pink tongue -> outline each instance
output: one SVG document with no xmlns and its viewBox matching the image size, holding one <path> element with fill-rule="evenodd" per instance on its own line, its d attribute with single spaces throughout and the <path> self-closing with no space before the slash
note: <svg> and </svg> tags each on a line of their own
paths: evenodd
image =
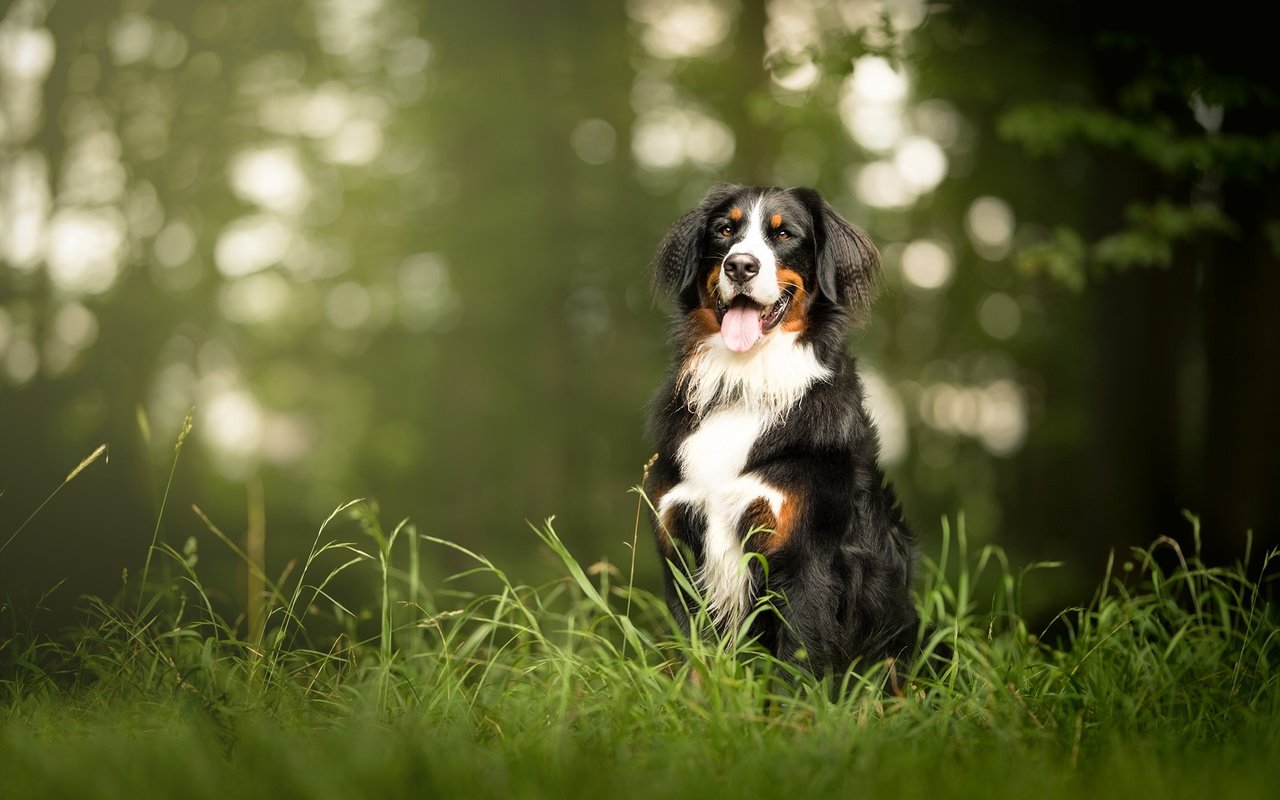
<svg viewBox="0 0 1280 800">
<path fill-rule="evenodd" d="M 762 327 L 759 309 L 749 304 L 735 305 L 726 311 L 721 324 L 722 339 L 728 348 L 736 352 L 745 352 L 751 348 L 762 335 Z"/>
</svg>

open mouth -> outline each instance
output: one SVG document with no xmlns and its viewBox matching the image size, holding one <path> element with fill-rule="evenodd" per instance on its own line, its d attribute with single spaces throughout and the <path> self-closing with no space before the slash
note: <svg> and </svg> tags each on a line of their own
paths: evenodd
<svg viewBox="0 0 1280 800">
<path fill-rule="evenodd" d="M 782 292 L 778 300 L 766 309 L 746 295 L 739 294 L 727 305 L 722 298 L 717 298 L 716 309 L 717 322 L 723 323 L 726 313 L 733 309 L 741 309 L 757 314 L 761 324 L 762 332 L 767 333 L 775 327 L 781 321 L 792 299 L 792 295 L 789 288 Z"/>
<path fill-rule="evenodd" d="M 793 297 L 791 287 L 785 287 L 777 301 L 767 307 L 763 306 L 744 294 L 739 294 L 726 304 L 723 298 L 717 297 L 716 306 L 716 315 L 721 327 L 721 335 L 727 347 L 737 352 L 744 352 L 752 347 L 758 340 L 771 331 L 782 321 Z"/>
</svg>

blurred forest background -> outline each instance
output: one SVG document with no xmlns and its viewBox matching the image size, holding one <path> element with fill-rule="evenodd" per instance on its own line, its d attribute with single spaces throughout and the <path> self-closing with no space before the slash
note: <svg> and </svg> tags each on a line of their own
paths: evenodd
<svg viewBox="0 0 1280 800">
<path fill-rule="evenodd" d="M 179 550 L 193 537 L 207 581 L 240 598 L 243 572 L 189 508 L 195 502 L 233 538 L 265 518 L 268 573 L 305 551 L 329 511 L 354 496 L 377 499 L 386 523 L 410 516 L 419 531 L 458 541 L 536 580 L 539 557 L 526 521 L 557 515 L 557 528 L 580 558 L 627 561 L 646 446 L 643 410 L 665 367 L 665 318 L 648 293 L 647 262 L 667 225 L 718 180 L 818 187 L 881 246 L 887 274 L 872 322 L 852 337 L 867 375 L 887 467 L 929 555 L 938 554 L 942 516 L 964 515 L 970 542 L 1002 544 L 1018 560 L 1065 560 L 1063 569 L 1033 573 L 1044 598 L 1065 598 L 1096 584 L 1108 552 L 1166 535 L 1189 542 L 1184 508 L 1203 516 L 1206 556 L 1223 562 L 1280 542 L 1280 107 L 1274 46 L 1243 2 L 1177 13 L 1081 1 L 925 3 L 921 0 L 467 0 L 12 0 L 0 15 L 0 534 L 5 540 L 80 460 L 105 441 L 110 457 L 87 468 L 0 555 L 0 593 L 24 609 L 60 580 L 49 619 L 65 618 L 84 592 L 112 594 L 143 562 L 184 415 L 196 408 L 161 532 Z M 656 588 L 657 561 L 642 522 L 637 579 Z M 441 576 L 463 565 L 433 549 L 428 568 Z"/>
</svg>

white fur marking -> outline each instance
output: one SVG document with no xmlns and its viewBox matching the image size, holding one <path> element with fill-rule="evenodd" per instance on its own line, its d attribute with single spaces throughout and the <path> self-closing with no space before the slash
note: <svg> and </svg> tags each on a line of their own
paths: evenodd
<svg viewBox="0 0 1280 800">
<path fill-rule="evenodd" d="M 681 378 L 688 408 L 701 415 L 717 403 L 740 404 L 749 411 L 766 417 L 766 428 L 781 421 L 814 383 L 831 379 L 831 370 L 819 362 L 811 345 L 798 343 L 799 332 L 775 330 L 749 351 L 741 353 L 730 350 L 719 334 L 707 337 L 687 360 Z"/>
<path fill-rule="evenodd" d="M 784 419 L 815 382 L 830 380 L 833 372 L 818 361 L 811 345 L 799 343 L 800 333 L 776 330 L 746 352 L 731 351 L 718 333 L 705 338 L 690 356 L 679 379 L 687 406 L 701 418 L 698 427 L 682 444 L 676 456 L 683 480 L 664 495 L 658 506 L 660 519 L 679 503 L 690 506 L 706 518 L 698 581 L 707 599 L 710 614 L 720 628 L 732 636 L 751 603 L 750 573 L 743 566 L 744 551 L 738 528 L 741 517 L 754 501 L 764 498 L 777 519 L 785 498 L 779 490 L 750 474 L 743 474 L 751 448 L 762 434 Z M 750 217 L 751 233 L 730 252 L 750 252 L 761 260 L 765 281 L 776 290 L 776 261 L 762 238 L 762 199 L 753 206 Z M 763 247 L 758 253 L 742 247 Z"/>
<path fill-rule="evenodd" d="M 760 263 L 760 271 L 743 289 L 746 294 L 762 306 L 770 306 L 780 298 L 781 292 L 777 280 L 777 259 L 765 236 L 764 203 L 765 197 L 761 196 L 753 204 L 748 215 L 747 234 L 742 240 L 734 244 L 726 254 L 725 259 L 740 252 L 752 256 Z M 730 298 L 735 294 L 736 288 L 722 269 L 718 280 L 721 297 Z"/>
<path fill-rule="evenodd" d="M 730 632 L 744 616 L 750 603 L 750 574 L 742 567 L 743 543 L 738 536 L 738 524 L 744 512 L 756 499 L 765 498 L 776 518 L 785 499 L 780 491 L 753 476 L 742 474 L 751 448 L 758 437 L 769 424 L 769 418 L 740 406 L 718 410 L 706 417 L 695 432 L 684 441 L 677 455 L 684 480 L 662 497 L 659 506 L 660 517 L 677 504 L 689 505 L 704 514 L 706 521 L 698 580 L 705 594 L 710 612 L 716 623 Z"/>
</svg>

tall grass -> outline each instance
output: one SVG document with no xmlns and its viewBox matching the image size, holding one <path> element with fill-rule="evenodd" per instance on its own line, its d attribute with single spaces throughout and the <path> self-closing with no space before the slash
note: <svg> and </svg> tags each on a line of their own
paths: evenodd
<svg viewBox="0 0 1280 800">
<path fill-rule="evenodd" d="M 581 565 L 546 520 L 532 533 L 563 569 L 559 579 L 534 586 L 460 543 L 418 534 L 406 520 L 385 531 L 372 504 L 353 500 L 329 514 L 295 568 L 273 577 L 198 511 L 213 537 L 234 552 L 261 588 L 255 623 L 213 601 L 190 556 L 157 538 L 150 576 L 112 600 L 88 599 L 86 624 L 50 640 L 14 629 L 0 640 L 0 796 L 255 795 L 438 794 L 499 797 L 599 793 L 616 796 L 852 793 L 990 795 L 993 791 L 1110 797 L 1138 790 L 1184 795 L 1213 790 L 1266 791 L 1280 747 L 1277 616 L 1244 566 L 1209 566 L 1167 539 L 1112 562 L 1090 603 L 1061 611 L 1047 635 L 1028 626 L 1021 600 L 1042 564 L 1015 570 L 998 547 L 969 548 L 963 525 L 945 525 L 940 558 L 926 563 L 919 608 L 931 633 L 914 664 L 865 664 L 819 682 L 757 651 L 749 641 L 716 637 L 695 595 L 693 634 L 678 630 L 661 600 L 612 564 Z M 422 562 L 449 551 L 467 558 L 472 567 L 435 586 L 424 583 Z M 374 587 L 374 608 L 354 608 L 335 592 L 336 580 L 360 575 Z M 1254 567 L 1269 581 L 1275 552 Z M 1158 548 L 1174 553 L 1172 569 L 1153 557 Z"/>
</svg>

